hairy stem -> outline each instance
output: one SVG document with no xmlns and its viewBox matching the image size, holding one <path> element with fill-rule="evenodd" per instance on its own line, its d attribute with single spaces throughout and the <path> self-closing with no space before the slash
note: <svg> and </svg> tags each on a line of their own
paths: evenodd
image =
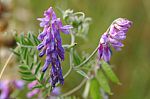
<svg viewBox="0 0 150 99">
<path fill-rule="evenodd" d="M 71 72 L 73 67 L 73 46 L 70 50 L 70 57 L 69 55 L 70 59 L 70 67 L 68 71 L 64 76 L 65 79 Z M 71 44 L 69 45 L 73 45 L 75 42 L 75 37 L 71 32 Z"/>
<path fill-rule="evenodd" d="M 76 69 L 82 66 L 88 62 L 94 55 L 97 51 L 99 47 L 98 45 L 96 48 L 88 58 L 80 64 L 74 67 L 74 69 Z"/>
<path fill-rule="evenodd" d="M 87 79 L 83 79 L 81 83 L 79 85 L 68 92 L 61 95 L 60 97 L 64 97 L 70 95 L 78 90 L 86 83 Z"/>
<path fill-rule="evenodd" d="M 97 51 L 99 47 L 99 44 L 96 48 L 88 58 L 80 64 L 76 66 L 74 66 L 74 69 L 76 69 L 82 66 L 88 62 L 94 55 Z M 106 32 L 110 31 L 109 30 L 109 28 L 108 28 Z"/>
<path fill-rule="evenodd" d="M 34 46 L 24 45 L 17 42 L 17 45 L 21 47 L 30 48 L 35 48 L 36 50 L 36 46 Z"/>
</svg>

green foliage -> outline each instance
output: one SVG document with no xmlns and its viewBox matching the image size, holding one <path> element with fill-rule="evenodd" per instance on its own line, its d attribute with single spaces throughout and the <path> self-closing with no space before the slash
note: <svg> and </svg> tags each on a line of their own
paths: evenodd
<svg viewBox="0 0 150 99">
<path fill-rule="evenodd" d="M 91 78 L 90 91 L 90 95 L 92 99 L 102 99 L 102 96 L 100 92 L 100 86 L 98 82 L 94 77 L 92 80 Z"/>
<path fill-rule="evenodd" d="M 67 97 L 62 97 L 56 99 L 81 99 L 79 97 L 73 96 L 65 96 Z"/>
<path fill-rule="evenodd" d="M 98 71 L 98 72 L 96 76 L 97 79 L 100 85 L 103 89 L 104 91 L 110 94 L 112 94 L 109 86 L 108 81 L 101 69 L 99 70 Z"/>
<path fill-rule="evenodd" d="M 73 53 L 73 57 L 75 65 L 79 65 L 82 61 L 81 57 L 79 55 L 75 50 Z"/>
<path fill-rule="evenodd" d="M 88 78 L 89 79 L 88 75 L 82 70 L 78 69 L 76 69 L 76 72 L 83 76 L 84 77 Z"/>
<path fill-rule="evenodd" d="M 74 50 L 73 55 L 74 64 L 77 65 L 81 64 L 83 61 L 83 60 L 79 55 L 76 50 L 75 52 Z M 89 80 L 89 78 L 85 71 L 82 70 L 77 68 L 78 69 L 74 69 L 77 73 L 84 77 L 88 78 Z"/>
<path fill-rule="evenodd" d="M 72 29 L 73 34 L 77 34 L 75 35 L 83 38 L 86 39 L 87 34 L 88 34 L 90 22 L 91 22 L 91 18 L 89 17 L 85 17 L 85 14 L 82 12 L 72 12 L 74 11 L 69 9 L 65 11 L 64 11 L 63 15 L 63 19 L 67 22 L 66 23 L 71 25 L 75 28 Z"/>
<path fill-rule="evenodd" d="M 87 98 L 89 94 L 90 88 L 90 80 L 87 80 L 84 91 L 82 96 L 83 96 L 84 99 L 88 99 Z"/>
<path fill-rule="evenodd" d="M 119 84 L 120 84 L 119 80 L 115 74 L 114 73 L 109 64 L 103 61 L 101 61 L 101 67 L 103 68 L 98 69 L 96 73 L 96 77 L 95 75 L 97 82 L 98 80 L 98 82 L 100 86 L 98 87 L 103 89 L 101 90 L 105 90 L 103 91 L 111 95 L 113 94 L 111 91 L 108 80 L 109 78 L 112 82 Z M 107 78 L 108 76 L 108 79 Z"/>
<path fill-rule="evenodd" d="M 70 51 L 69 50 L 77 45 L 77 43 L 74 43 L 70 45 L 65 44 L 67 45 L 62 45 L 62 46 L 66 51 Z"/>
<path fill-rule="evenodd" d="M 37 85 L 32 88 L 33 89 L 38 88 L 42 88 L 44 86 L 40 85 Z"/>
<path fill-rule="evenodd" d="M 40 43 L 36 36 L 33 34 L 29 32 L 25 35 L 24 33 L 19 34 L 21 35 L 16 35 L 16 38 L 15 36 L 18 45 L 17 50 L 18 51 L 12 51 L 16 53 L 20 61 L 19 69 L 20 75 L 21 73 L 21 78 L 26 81 L 30 81 L 29 82 L 36 80 L 38 81 L 38 85 L 35 86 L 35 88 L 39 88 L 44 87 L 44 85 L 42 81 L 43 81 L 44 77 L 44 73 L 40 72 L 39 73 L 40 69 L 42 63 L 39 58 L 38 55 L 38 51 L 36 50 L 36 46 Z"/>
<path fill-rule="evenodd" d="M 102 65 L 101 65 L 103 70 L 104 70 L 108 78 L 113 82 L 119 84 L 121 84 L 119 80 L 111 68 L 109 64 L 103 61 L 102 60 Z"/>
</svg>

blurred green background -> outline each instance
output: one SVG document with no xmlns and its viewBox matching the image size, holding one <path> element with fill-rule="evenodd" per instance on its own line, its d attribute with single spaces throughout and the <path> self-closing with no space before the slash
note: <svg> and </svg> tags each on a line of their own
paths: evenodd
<svg viewBox="0 0 150 99">
<path fill-rule="evenodd" d="M 132 21 L 133 21 L 133 25 L 127 34 L 127 39 L 123 41 L 125 45 L 122 50 L 123 51 L 117 52 L 113 51 L 113 55 L 111 61 L 112 66 L 113 64 L 113 69 L 116 73 L 122 83 L 121 87 L 120 85 L 111 84 L 112 91 L 114 94 L 109 99 L 150 99 L 150 40 L 150 10 L 149 12 L 150 6 L 150 0 L 0 0 L 9 5 L 5 6 L 11 10 L 7 12 L 10 14 L 10 18 L 8 18 L 8 25 L 6 29 L 2 32 L 0 32 L 1 36 L 5 31 L 11 35 L 12 31 L 17 31 L 18 33 L 22 32 L 31 31 L 38 32 L 40 28 L 39 27 L 39 23 L 35 18 L 43 16 L 43 11 L 50 6 L 54 7 L 55 11 L 57 12 L 58 16 L 62 18 L 58 11 L 55 7 L 59 7 L 65 10 L 68 9 L 73 9 L 76 13 L 76 11 L 80 11 L 84 12 L 87 16 L 92 18 L 92 23 L 91 23 L 87 41 L 85 41 L 80 38 L 78 38 L 76 42 L 78 43 L 77 48 L 79 52 L 83 50 L 87 53 L 91 53 L 97 45 L 99 41 L 100 36 L 104 33 L 110 24 L 113 20 L 119 17 L 123 17 L 127 18 Z M 75 73 L 73 73 L 66 79 L 65 84 L 62 88 L 64 88 L 64 91 L 70 90 L 72 88 L 77 85 L 82 77 Z M 69 43 L 70 41 L 69 36 L 63 35 L 63 43 Z M 66 59 L 64 63 L 63 62 L 63 67 L 68 69 L 68 56 L 66 52 Z M 2 68 L 3 62 L 1 61 L 0 69 Z M 2 38 L 0 38 L 0 43 L 3 43 Z M 5 74 L 11 70 L 6 70 Z M 1 49 L 6 45 L 0 46 Z M 65 73 L 66 69 L 65 68 L 64 73 Z M 11 71 L 10 74 L 14 71 Z M 1 59 L 2 61 L 2 54 Z"/>
</svg>

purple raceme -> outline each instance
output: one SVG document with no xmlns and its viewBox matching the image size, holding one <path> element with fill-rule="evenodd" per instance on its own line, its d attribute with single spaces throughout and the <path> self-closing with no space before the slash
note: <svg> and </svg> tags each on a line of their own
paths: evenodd
<svg viewBox="0 0 150 99">
<path fill-rule="evenodd" d="M 55 85 L 58 81 L 59 82 L 62 84 L 64 83 L 64 79 L 63 78 L 61 64 L 60 60 L 64 61 L 64 50 L 62 46 L 62 42 L 60 34 L 60 32 L 62 32 L 66 34 L 69 34 L 72 27 L 73 26 L 67 25 L 63 26 L 61 21 L 60 18 L 57 18 L 55 13 L 52 8 L 51 6 L 49 9 L 44 12 L 44 18 L 38 18 L 39 21 L 41 21 L 40 26 L 44 28 L 42 32 L 39 34 L 38 38 L 41 42 L 42 41 L 37 47 L 38 50 L 42 50 L 41 51 L 39 54 L 40 57 L 44 56 L 46 53 L 46 58 L 45 63 L 43 67 L 42 71 L 45 72 L 49 66 L 50 64 L 51 66 L 51 72 L 50 74 L 51 78 L 50 80 L 52 87 L 55 87 Z"/>
<path fill-rule="evenodd" d="M 111 57 L 111 50 L 110 46 L 113 46 L 111 47 L 115 48 L 115 50 L 120 51 L 121 49 L 121 47 L 125 46 L 120 42 L 126 38 L 126 33 L 131 26 L 132 24 L 132 22 L 124 18 L 119 18 L 115 20 L 114 20 L 112 24 L 111 24 L 109 28 L 102 36 L 100 40 L 98 51 L 99 59 L 103 59 L 105 62 L 109 62 Z"/>
</svg>

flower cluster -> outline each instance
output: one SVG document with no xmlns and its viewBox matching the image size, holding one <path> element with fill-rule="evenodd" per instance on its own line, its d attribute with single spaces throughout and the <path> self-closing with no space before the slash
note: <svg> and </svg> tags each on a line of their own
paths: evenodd
<svg viewBox="0 0 150 99">
<path fill-rule="evenodd" d="M 60 82 L 62 85 L 64 81 L 62 73 L 61 65 L 60 60 L 64 60 L 64 50 L 62 46 L 62 41 L 60 36 L 60 32 L 62 32 L 66 34 L 69 34 L 70 30 L 73 27 L 69 25 L 67 25 L 63 26 L 61 21 L 60 18 L 57 18 L 55 13 L 52 8 L 51 6 L 49 9 L 44 12 L 44 18 L 38 18 L 39 21 L 41 21 L 40 26 L 45 28 L 43 30 L 39 35 L 38 38 L 41 42 L 42 41 L 37 47 L 38 50 L 42 50 L 41 51 L 39 54 L 40 57 L 44 56 L 44 54 L 46 54 L 46 58 L 45 63 L 43 67 L 42 71 L 45 72 L 49 66 L 49 65 L 53 66 L 51 68 L 51 74 L 50 72 L 51 79 L 50 81 L 53 87 L 55 87 L 55 84 L 58 82 Z"/>
<path fill-rule="evenodd" d="M 27 94 L 27 98 L 31 99 L 32 98 L 36 95 L 38 96 L 38 99 L 41 99 L 42 98 L 41 95 L 42 97 L 41 93 L 41 89 L 37 88 L 33 88 L 38 85 L 38 81 L 36 80 L 35 80 L 33 81 L 32 82 L 28 84 L 28 89 L 30 90 Z M 60 90 L 62 90 L 58 87 L 55 87 L 50 94 L 48 99 L 56 99 L 56 97 L 60 94 Z"/>
<path fill-rule="evenodd" d="M 14 88 L 17 89 L 21 90 L 24 86 L 24 82 L 21 80 L 12 80 L 14 81 L 8 80 L 2 80 L 4 81 L 0 81 L 0 99 L 9 99 L 11 94 L 14 90 Z"/>
<path fill-rule="evenodd" d="M 105 60 L 103 61 L 109 62 L 111 57 L 111 51 L 110 46 L 111 46 L 117 50 L 118 51 L 122 50 L 121 49 L 121 47 L 125 46 L 120 42 L 126 38 L 126 33 L 131 26 L 132 24 L 132 22 L 124 18 L 119 18 L 115 20 L 114 20 L 112 24 L 111 24 L 109 28 L 102 36 L 100 40 L 99 46 L 98 50 L 99 58 Z"/>
<path fill-rule="evenodd" d="M 63 18 L 66 22 L 68 24 L 72 25 L 73 27 L 72 31 L 74 35 L 75 34 L 77 36 L 81 37 L 85 39 L 86 39 L 86 37 L 88 33 L 90 24 L 92 20 L 90 17 L 85 17 L 85 14 L 82 12 L 75 12 L 72 10 L 68 9 L 66 10 L 65 10 L 63 14 Z"/>
</svg>

